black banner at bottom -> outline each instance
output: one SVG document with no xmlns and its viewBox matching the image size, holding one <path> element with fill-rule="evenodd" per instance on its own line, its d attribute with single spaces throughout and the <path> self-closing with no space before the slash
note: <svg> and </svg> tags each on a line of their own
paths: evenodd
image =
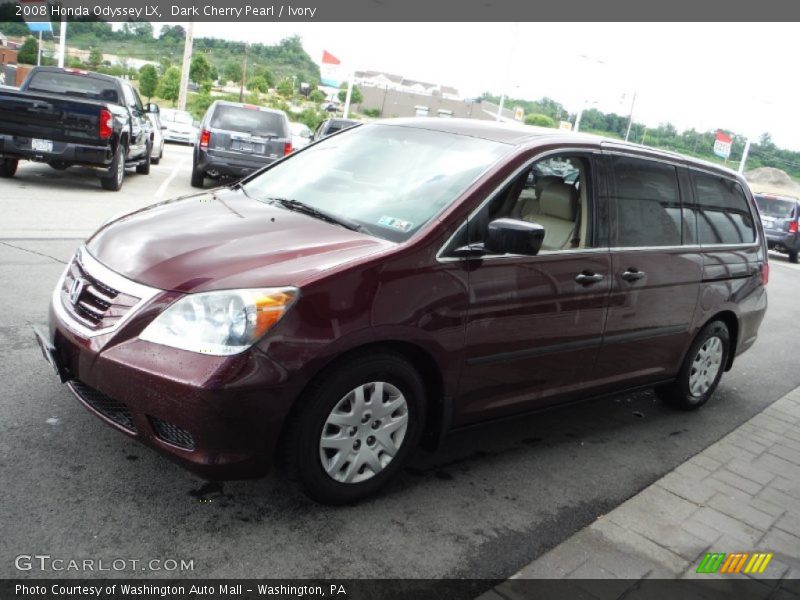
<svg viewBox="0 0 800 600">
<path fill-rule="evenodd" d="M 288 600 L 325 598 L 339 600 L 470 600 L 480 598 L 484 600 L 723 600 L 764 600 L 769 599 L 800 600 L 800 580 L 775 580 L 733 576 L 722 579 L 665 580 L 661 579 L 621 580 L 526 580 L 452 579 L 446 580 L 398 579 L 262 580 L 254 579 L 240 580 L 184 579 L 178 580 L 84 579 L 0 579 L 0 600 Z"/>
</svg>

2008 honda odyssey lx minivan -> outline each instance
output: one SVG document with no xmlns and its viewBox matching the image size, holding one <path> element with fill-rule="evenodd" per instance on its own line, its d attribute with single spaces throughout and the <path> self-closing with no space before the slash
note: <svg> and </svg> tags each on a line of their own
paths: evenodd
<svg viewBox="0 0 800 600">
<path fill-rule="evenodd" d="M 78 399 L 103 421 L 213 479 L 261 475 L 278 455 L 312 498 L 331 503 L 350 502 L 374 492 L 396 472 L 417 443 L 433 444 L 449 431 L 482 421 L 639 386 L 654 386 L 662 400 L 684 410 L 704 405 L 735 358 L 753 344 L 766 309 L 767 253 L 753 198 L 743 179 L 727 169 L 651 149 L 582 135 L 472 121 L 416 119 L 357 126 L 301 150 L 233 186 L 154 205 L 105 224 L 78 251 L 58 283 L 51 302 L 49 334 L 37 334 L 46 356 Z"/>
</svg>

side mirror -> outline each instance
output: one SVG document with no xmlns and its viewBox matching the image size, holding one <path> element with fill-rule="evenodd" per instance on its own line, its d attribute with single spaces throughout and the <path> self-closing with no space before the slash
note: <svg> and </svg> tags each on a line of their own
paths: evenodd
<svg viewBox="0 0 800 600">
<path fill-rule="evenodd" d="M 158 114 L 160 113 L 160 109 L 158 105 L 154 103 L 147 103 L 144 108 L 146 113 Z"/>
<path fill-rule="evenodd" d="M 536 256 L 540 250 L 544 239 L 545 229 L 541 225 L 525 221 L 507 218 L 495 219 L 489 223 L 485 245 L 486 250 L 494 254 L 514 254 Z"/>
</svg>

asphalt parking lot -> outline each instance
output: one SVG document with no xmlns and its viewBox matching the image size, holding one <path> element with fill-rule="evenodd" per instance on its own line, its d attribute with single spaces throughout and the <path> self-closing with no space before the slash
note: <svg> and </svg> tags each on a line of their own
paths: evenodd
<svg viewBox="0 0 800 600">
<path fill-rule="evenodd" d="M 697 413 L 679 413 L 661 406 L 650 391 L 617 396 L 453 435 L 436 455 L 420 452 L 383 494 L 357 506 L 334 509 L 314 504 L 276 474 L 260 480 L 209 484 L 106 426 L 87 412 L 56 379 L 36 347 L 30 327 L 44 324 L 49 296 L 59 274 L 82 238 L 111 215 L 189 192 L 190 149 L 168 145 L 163 162 L 147 177 L 130 174 L 121 193 L 104 192 L 92 174 L 79 169 L 57 172 L 44 165 L 21 164 L 17 178 L 0 181 L 0 275 L 0 341 L 2 345 L 0 415 L 0 577 L 83 576 L 77 572 L 17 571 L 13 561 L 19 554 L 44 554 L 67 559 L 193 559 L 193 572 L 126 571 L 102 575 L 222 577 L 506 577 L 742 423 L 800 383 L 797 352 L 800 329 L 796 306 L 800 293 L 800 267 L 777 255 L 772 256 L 769 309 L 755 347 L 739 359 L 709 404 Z"/>
</svg>

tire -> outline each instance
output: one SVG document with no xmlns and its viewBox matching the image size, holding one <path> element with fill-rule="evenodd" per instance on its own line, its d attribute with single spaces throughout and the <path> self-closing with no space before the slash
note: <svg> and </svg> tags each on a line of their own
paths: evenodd
<svg viewBox="0 0 800 600">
<path fill-rule="evenodd" d="M 788 256 L 789 258 L 789 262 L 792 263 L 796 264 L 799 262 L 798 259 L 798 252 L 790 252 Z"/>
<path fill-rule="evenodd" d="M 136 173 L 143 175 L 150 175 L 151 157 L 151 147 L 152 146 L 148 145 L 146 151 L 145 158 L 145 162 L 136 166 Z"/>
<path fill-rule="evenodd" d="M 59 162 L 58 161 L 54 162 L 48 163 L 50 167 L 54 169 L 54 170 L 61 171 L 65 170 L 70 167 L 70 164 L 63 162 Z"/>
<path fill-rule="evenodd" d="M 730 335 L 727 325 L 721 321 L 712 321 L 699 332 L 687 353 L 677 379 L 672 383 L 655 389 L 657 396 L 666 404 L 682 410 L 694 410 L 705 404 L 713 394 L 723 374 L 730 353 Z"/>
<path fill-rule="evenodd" d="M 191 186 L 197 188 L 203 188 L 205 179 L 205 173 L 197 168 L 194 163 L 191 174 Z"/>
<path fill-rule="evenodd" d="M 115 152 L 114 158 L 109 168 L 109 175 L 101 178 L 101 184 L 104 189 L 110 191 L 119 191 L 124 181 L 125 173 L 125 148 L 120 144 L 117 148 Z"/>
<path fill-rule="evenodd" d="M 5 178 L 12 178 L 15 174 L 17 170 L 18 166 L 18 159 L 0 159 L 0 177 Z"/>
<path fill-rule="evenodd" d="M 159 155 L 156 157 L 151 158 L 151 162 L 153 165 L 157 165 L 161 162 L 160 161 L 163 156 L 164 147 L 164 143 L 162 142 L 160 149 Z"/>
<path fill-rule="evenodd" d="M 319 502 L 334 505 L 353 503 L 375 493 L 396 474 L 418 442 L 424 426 L 425 408 L 425 387 L 416 369 L 401 356 L 390 353 L 355 354 L 329 367 L 308 389 L 299 400 L 285 431 L 281 451 L 285 468 L 290 477 L 298 480 L 307 496 Z"/>
</svg>

